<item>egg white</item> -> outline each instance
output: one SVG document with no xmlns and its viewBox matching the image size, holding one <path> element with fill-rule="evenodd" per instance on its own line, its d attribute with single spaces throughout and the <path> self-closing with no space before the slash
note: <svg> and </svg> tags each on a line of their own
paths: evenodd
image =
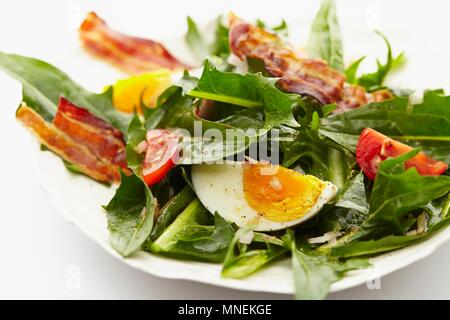
<svg viewBox="0 0 450 320">
<path fill-rule="evenodd" d="M 323 190 L 316 203 L 301 217 L 295 220 L 284 222 L 277 222 L 266 218 L 260 214 L 249 205 L 245 197 L 243 183 L 243 169 L 241 163 L 228 164 L 194 165 L 191 172 L 193 186 L 198 197 L 202 204 L 213 214 L 216 212 L 221 215 L 224 219 L 235 224 L 240 227 L 246 227 L 250 226 L 254 231 L 273 231 L 283 229 L 303 222 L 311 218 L 318 213 L 323 206 L 325 204 L 334 198 L 338 190 L 336 186 L 329 182 L 325 182 L 326 185 Z"/>
</svg>

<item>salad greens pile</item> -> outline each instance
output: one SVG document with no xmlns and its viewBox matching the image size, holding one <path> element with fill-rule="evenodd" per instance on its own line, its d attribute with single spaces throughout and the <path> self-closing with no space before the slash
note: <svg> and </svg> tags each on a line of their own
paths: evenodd
<svg viewBox="0 0 450 320">
<path fill-rule="evenodd" d="M 421 103 L 413 104 L 407 95 L 398 94 L 393 99 L 371 103 L 344 113 L 334 114 L 335 105 L 322 106 L 309 97 L 285 93 L 276 86 L 276 78 L 268 77 L 257 63 L 249 62 L 249 73 L 240 74 L 229 61 L 228 29 L 219 17 L 216 22 L 215 41 L 208 42 L 193 20 L 188 17 L 188 32 L 185 39 L 197 57 L 206 60 L 199 79 L 186 73 L 179 82 L 165 91 L 159 98 L 156 108 L 143 108 L 144 114 L 131 117 L 116 111 L 112 103 L 111 90 L 101 94 L 87 92 L 55 67 L 39 60 L 0 52 L 0 68 L 23 83 L 23 100 L 46 120 L 54 116 L 59 96 L 63 95 L 125 133 L 127 145 L 127 164 L 134 174 L 122 176 L 121 183 L 110 202 L 105 207 L 112 246 L 126 258 L 139 249 L 174 258 L 223 263 L 222 277 L 245 278 L 278 259 L 291 259 L 297 299 L 320 299 L 326 296 L 332 283 L 342 278 L 347 271 L 370 266 L 370 257 L 427 239 L 450 222 L 450 175 L 420 176 L 415 168 L 405 169 L 404 162 L 416 155 L 419 149 L 382 162 L 374 182 L 368 180 L 358 168 L 355 158 L 356 143 L 362 130 L 368 127 L 427 152 L 433 158 L 450 163 L 450 98 L 441 90 L 425 91 Z M 241 238 L 251 230 L 239 229 L 216 213 L 212 215 L 198 200 L 190 180 L 190 164 L 237 156 L 235 152 L 245 152 L 250 144 L 258 144 L 268 130 L 274 128 L 281 132 L 272 145 L 281 153 L 280 165 L 290 168 L 298 167 L 307 173 L 332 182 L 340 189 L 335 201 L 327 205 L 312 220 L 281 232 L 254 232 L 251 243 L 242 243 Z M 144 140 L 147 130 L 158 128 L 179 128 L 194 132 L 193 121 L 202 121 L 203 128 L 255 130 L 256 134 L 248 134 L 244 142 L 236 148 L 236 141 L 192 141 L 194 157 L 171 170 L 161 182 L 149 188 L 140 175 L 143 156 L 135 151 L 140 141 Z M 364 57 L 345 68 L 341 35 L 333 1 L 324 0 L 312 26 L 308 46 L 309 55 L 327 61 L 332 67 L 345 73 L 348 82 L 364 86 L 368 91 L 384 87 L 385 76 L 404 62 L 404 55 L 393 56 L 390 44 L 382 34 L 388 50 L 386 62 L 377 61 L 377 69 L 371 73 L 358 75 L 358 67 Z M 216 102 L 207 121 L 194 112 L 206 100 Z M 311 243 L 307 240 L 331 233 L 339 235 L 333 242 Z M 287 34 L 287 26 L 284 20 L 281 25 L 271 28 L 274 32 Z M 214 150 L 209 159 L 204 150 Z M 267 26 L 262 20 L 257 25 Z"/>
</svg>

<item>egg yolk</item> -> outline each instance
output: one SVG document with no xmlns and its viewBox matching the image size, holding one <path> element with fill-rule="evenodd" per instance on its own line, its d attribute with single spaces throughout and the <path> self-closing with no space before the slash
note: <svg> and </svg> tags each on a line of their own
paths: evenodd
<svg viewBox="0 0 450 320">
<path fill-rule="evenodd" d="M 130 78 L 119 80 L 113 85 L 113 103 L 116 108 L 121 111 L 131 113 L 136 109 L 140 112 L 141 99 L 148 107 L 155 107 L 158 96 L 171 85 L 171 72 L 167 69 L 160 69 L 131 77 Z"/>
<path fill-rule="evenodd" d="M 319 179 L 313 176 L 301 174 L 295 171 L 279 166 L 260 164 L 245 164 L 243 167 L 243 182 L 245 198 L 250 206 L 267 219 L 278 222 L 286 222 L 295 220 L 300 218 L 308 212 L 318 200 L 326 184 Z"/>
</svg>

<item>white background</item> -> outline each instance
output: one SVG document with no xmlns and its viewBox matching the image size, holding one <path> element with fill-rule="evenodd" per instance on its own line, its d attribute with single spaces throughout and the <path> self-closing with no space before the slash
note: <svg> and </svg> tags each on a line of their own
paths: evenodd
<svg viewBox="0 0 450 320">
<path fill-rule="evenodd" d="M 14 112 L 20 101 L 20 85 L 0 72 L 0 124 L 1 150 L 0 165 L 1 171 L 0 194 L 0 298 L 38 298 L 69 299 L 73 298 L 162 299 L 269 299 L 290 298 L 290 296 L 236 291 L 184 281 L 159 279 L 128 267 L 107 254 L 68 223 L 50 204 L 44 192 L 34 179 L 30 154 L 31 140 L 27 132 L 14 121 Z M 282 18 L 311 20 L 320 4 L 316 1 L 194 1 L 89 1 L 0 1 L 0 50 L 38 57 L 57 65 L 89 89 L 98 90 L 121 74 L 117 71 L 85 55 L 79 47 L 75 28 L 87 10 L 95 11 L 117 29 L 133 34 L 156 39 L 162 39 L 185 33 L 185 17 L 188 13 L 203 24 L 222 13 L 232 10 L 248 19 L 260 17 L 276 23 Z M 337 4 L 344 35 L 353 34 L 351 39 L 344 37 L 348 61 L 364 54 L 380 56 L 385 50 L 374 35 L 374 47 L 358 48 L 358 37 L 366 37 L 374 27 L 386 32 L 396 50 L 405 50 L 409 61 L 407 67 L 391 80 L 394 84 L 412 87 L 450 87 L 450 64 L 448 39 L 450 6 L 447 1 L 341 1 Z M 428 258 L 382 279 L 380 290 L 371 290 L 363 286 L 330 295 L 329 299 L 450 299 L 450 242 Z M 303 43 L 309 30 L 291 30 Z M 79 287 L 73 282 L 74 276 L 80 279 Z"/>
</svg>

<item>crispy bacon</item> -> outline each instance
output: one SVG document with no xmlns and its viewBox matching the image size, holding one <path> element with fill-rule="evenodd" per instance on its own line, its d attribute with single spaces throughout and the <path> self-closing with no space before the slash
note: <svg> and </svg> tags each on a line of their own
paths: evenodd
<svg viewBox="0 0 450 320">
<path fill-rule="evenodd" d="M 358 107 L 381 98 L 386 99 L 388 94 L 367 94 L 363 87 L 350 85 L 345 82 L 345 76 L 333 68 L 329 67 L 327 63 L 321 60 L 301 57 L 277 36 L 242 20 L 230 13 L 229 22 L 230 26 L 229 39 L 232 52 L 242 60 L 249 58 L 259 59 L 263 62 L 266 69 L 272 76 L 279 77 L 278 84 L 284 91 L 311 96 L 323 104 L 337 103 L 336 112 L 340 112 Z"/>
<path fill-rule="evenodd" d="M 56 115 L 52 123 L 47 122 L 37 113 L 23 102 L 16 114 L 17 119 L 29 130 L 35 135 L 42 144 L 65 160 L 75 165 L 85 174 L 96 180 L 104 182 L 115 182 L 120 180 L 119 168 L 121 168 L 126 172 L 128 172 L 126 165 L 125 143 L 121 132 L 114 128 L 104 121 L 94 116 L 85 109 L 77 107 L 64 98 L 60 98 L 60 101 Z"/>
<path fill-rule="evenodd" d="M 62 96 L 59 101 L 58 110 L 53 121 L 54 125 L 59 129 L 71 137 L 74 141 L 87 147 L 93 155 L 102 160 L 110 162 L 125 169 L 126 167 L 126 159 L 124 138 L 120 131 L 101 119 L 94 116 L 87 110 L 76 106 Z"/>
<path fill-rule="evenodd" d="M 136 74 L 160 68 L 167 68 L 173 70 L 188 69 L 190 68 L 173 57 L 170 53 L 161 43 L 155 41 L 124 35 L 109 28 L 105 21 L 98 17 L 94 12 L 90 12 L 82 23 L 79 30 L 82 43 L 87 50 L 97 56 L 105 59 L 131 74 Z"/>
</svg>

